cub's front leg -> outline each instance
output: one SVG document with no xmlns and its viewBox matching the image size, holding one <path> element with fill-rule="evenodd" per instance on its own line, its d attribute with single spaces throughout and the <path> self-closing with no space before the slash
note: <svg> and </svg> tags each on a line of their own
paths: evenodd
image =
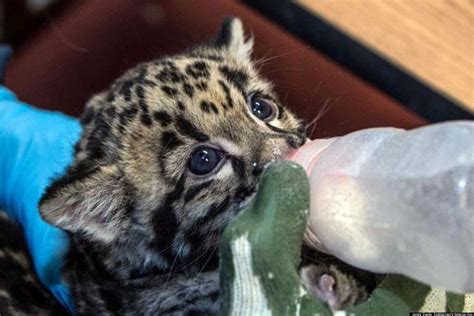
<svg viewBox="0 0 474 316">
<path fill-rule="evenodd" d="M 301 282 L 308 292 L 317 299 L 326 304 L 332 310 L 343 310 L 362 302 L 367 299 L 376 286 L 376 274 L 353 267 L 330 255 L 305 247 L 303 247 L 302 260 L 300 271 Z"/>
<path fill-rule="evenodd" d="M 369 296 L 364 285 L 360 285 L 351 275 L 343 273 L 334 265 L 313 265 L 304 266 L 300 271 L 300 274 L 303 285 L 311 295 L 312 295 L 317 299 L 327 304 L 331 310 L 343 310 L 365 300 Z"/>
</svg>

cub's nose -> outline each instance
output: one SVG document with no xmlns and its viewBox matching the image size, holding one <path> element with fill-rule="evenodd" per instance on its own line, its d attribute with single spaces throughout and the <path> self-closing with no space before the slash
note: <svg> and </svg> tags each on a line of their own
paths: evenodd
<svg viewBox="0 0 474 316">
<path fill-rule="evenodd" d="M 305 143 L 307 139 L 305 134 L 292 134 L 287 136 L 287 142 L 289 145 L 291 147 L 295 149 L 299 148 L 301 146 Z"/>
</svg>

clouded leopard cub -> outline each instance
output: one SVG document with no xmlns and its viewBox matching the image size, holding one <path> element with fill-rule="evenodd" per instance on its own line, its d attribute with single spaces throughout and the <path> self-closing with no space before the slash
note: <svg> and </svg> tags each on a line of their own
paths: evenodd
<svg viewBox="0 0 474 316">
<path fill-rule="evenodd" d="M 113 83 L 108 90 L 93 97 L 88 103 L 82 118 L 83 134 L 76 147 L 75 160 L 65 175 L 53 183 L 44 196 L 40 206 L 41 214 L 46 221 L 67 231 L 72 239 L 63 274 L 72 292 L 78 314 L 114 314 L 217 313 L 219 284 L 217 268 L 219 239 L 223 230 L 255 193 L 260 174 L 267 163 L 302 145 L 306 138 L 304 126 L 290 111 L 280 104 L 269 82 L 260 77 L 250 58 L 253 41 L 245 39 L 241 22 L 237 19 L 227 19 L 215 41 L 182 54 L 140 64 Z M 313 293 L 336 308 L 351 304 L 363 298 L 365 293 L 352 278 L 323 264 L 303 270 L 303 279 Z"/>
</svg>

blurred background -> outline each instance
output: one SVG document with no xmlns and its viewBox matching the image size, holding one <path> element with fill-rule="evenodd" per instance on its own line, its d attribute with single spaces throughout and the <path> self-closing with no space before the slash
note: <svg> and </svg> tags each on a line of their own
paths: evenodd
<svg viewBox="0 0 474 316">
<path fill-rule="evenodd" d="M 306 0 L 298 1 L 170 0 L 0 0 L 0 41 L 14 47 L 14 56 L 7 69 L 5 84 L 24 101 L 43 108 L 59 110 L 75 116 L 80 115 L 83 105 L 92 94 L 106 88 L 114 78 L 139 62 L 178 52 L 208 39 L 216 33 L 223 18 L 229 15 L 240 16 L 248 33 L 255 37 L 254 58 L 270 58 L 261 69 L 263 74 L 274 82 L 282 101 L 307 121 L 319 118 L 312 137 L 329 137 L 368 127 L 391 126 L 410 128 L 433 122 L 456 119 L 472 119 L 474 110 L 474 2 L 470 0 Z"/>
</svg>

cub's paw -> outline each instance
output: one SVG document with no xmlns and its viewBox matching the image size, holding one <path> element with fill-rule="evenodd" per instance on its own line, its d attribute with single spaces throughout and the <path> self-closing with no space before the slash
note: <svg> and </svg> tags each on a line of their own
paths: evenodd
<svg viewBox="0 0 474 316">
<path fill-rule="evenodd" d="M 364 286 L 359 286 L 356 280 L 349 275 L 345 274 L 340 271 L 333 265 L 328 266 L 324 265 L 310 265 L 302 267 L 300 271 L 301 280 L 307 291 L 317 299 L 327 304 L 331 310 L 344 310 L 366 299 L 367 297 L 367 292 Z"/>
</svg>

